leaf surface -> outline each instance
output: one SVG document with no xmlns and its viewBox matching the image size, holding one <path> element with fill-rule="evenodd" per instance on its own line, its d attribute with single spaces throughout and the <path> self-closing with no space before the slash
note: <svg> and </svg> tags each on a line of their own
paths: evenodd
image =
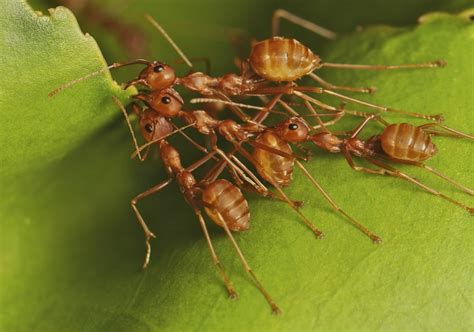
<svg viewBox="0 0 474 332">
<path fill-rule="evenodd" d="M 106 66 L 93 40 L 81 33 L 71 13 L 57 8 L 50 17 L 36 15 L 20 1 L 9 1 L 0 15 L 1 80 L 0 85 L 2 192 L 0 230 L 0 329 L 5 330 L 311 330 L 383 329 L 398 330 L 472 330 L 474 233 L 468 213 L 401 180 L 355 173 L 340 156 L 317 151 L 307 167 L 341 207 L 385 239 L 377 247 L 335 213 L 298 170 L 287 195 L 306 201 L 303 212 L 327 234 L 325 240 L 316 241 L 291 210 L 284 205 L 251 196 L 252 230 L 235 236 L 252 267 L 282 309 L 282 316 L 272 316 L 263 298 L 251 284 L 223 232 L 209 223 L 215 246 L 241 297 L 235 301 L 229 300 L 213 266 L 197 221 L 173 185 L 139 206 L 158 239 L 154 241 L 151 266 L 145 273 L 139 269 L 144 253 L 142 234 L 128 203 L 131 197 L 165 178 L 160 163 L 153 161 L 143 164 L 127 159 L 131 148 L 129 135 L 110 96 L 127 97 L 106 74 L 82 83 L 48 100 L 47 93 L 60 84 Z M 449 65 L 443 69 L 388 72 L 321 71 L 322 76 L 333 83 L 357 86 L 377 86 L 377 93 L 360 99 L 401 109 L 428 114 L 444 113 L 448 126 L 472 133 L 474 29 L 473 23 L 452 14 L 426 15 L 423 24 L 406 28 L 374 27 L 344 35 L 340 40 L 325 45 L 320 56 L 327 61 L 353 63 L 411 63 L 445 58 Z M 428 164 L 469 187 L 474 185 L 472 175 L 473 153 L 471 142 L 441 137 L 434 138 L 440 152 Z M 471 198 L 421 170 L 405 166 L 400 169 L 459 200 L 473 203 Z M 193 46 L 200 28 L 193 32 L 183 28 L 177 35 L 191 55 L 202 55 L 202 45 Z M 211 54 L 217 61 L 216 74 L 223 68 L 231 69 L 231 49 L 221 50 L 221 40 Z M 238 7 L 225 7 L 222 13 L 232 12 L 228 24 L 244 16 L 242 25 L 249 24 L 251 14 L 245 4 Z M 381 128 L 372 124 L 364 135 L 375 134 Z M 351 128 L 359 119 L 346 119 L 344 126 Z M 186 165 L 199 154 L 186 152 Z M 140 7 L 129 10 L 131 17 L 144 9 Z M 160 56 L 172 57 L 172 52 L 164 49 Z M 169 7 L 164 6 L 151 13 L 155 16 Z M 213 44 L 212 38 L 206 35 L 204 45 Z M 391 115 L 389 121 L 407 120 Z M 305 43 L 315 50 L 310 37 Z M 226 21 L 219 17 L 217 25 Z"/>
</svg>

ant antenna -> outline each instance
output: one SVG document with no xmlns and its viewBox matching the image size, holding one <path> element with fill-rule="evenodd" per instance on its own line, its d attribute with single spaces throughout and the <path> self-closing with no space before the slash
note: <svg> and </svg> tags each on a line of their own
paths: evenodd
<svg viewBox="0 0 474 332">
<path fill-rule="evenodd" d="M 146 13 L 145 17 L 167 40 L 175 50 L 181 57 L 186 64 L 191 68 L 193 68 L 193 64 L 190 61 L 177 45 L 172 39 L 158 22 L 149 15 L 147 14 Z"/>
<path fill-rule="evenodd" d="M 271 113 L 284 115 L 289 117 L 289 113 L 278 111 L 273 110 L 269 110 L 264 107 L 256 106 L 248 104 L 238 103 L 219 99 L 209 98 L 194 98 L 190 100 L 191 104 L 219 102 L 225 104 L 249 109 L 260 110 L 260 111 L 265 110 Z M 311 118 L 313 117 L 318 118 L 327 116 L 328 117 L 340 117 L 343 112 L 333 113 L 299 114 L 296 116 L 303 118 L 307 117 Z"/>
<path fill-rule="evenodd" d="M 245 108 L 249 109 L 260 110 L 264 110 L 265 108 L 263 107 L 246 104 L 223 100 L 219 99 L 209 98 L 194 98 L 190 100 L 191 105 L 192 104 L 203 103 L 208 103 L 219 102 L 228 105 L 236 106 Z"/>
<path fill-rule="evenodd" d="M 63 90 L 68 88 L 82 81 L 93 77 L 98 75 L 111 69 L 117 68 L 130 65 L 139 64 L 143 64 L 147 65 L 151 63 L 147 60 L 143 59 L 136 59 L 131 61 L 123 63 L 114 63 L 106 67 L 96 71 L 74 80 L 66 83 L 53 90 L 49 93 L 48 92 L 48 97 L 52 97 Z"/>
<path fill-rule="evenodd" d="M 182 127 L 176 128 L 173 124 L 173 126 L 177 129 L 172 132 L 159 138 L 155 139 L 144 144 L 139 147 L 137 147 L 136 151 L 133 152 L 131 156 L 132 160 L 135 156 L 139 156 L 141 151 L 142 151 L 146 148 L 171 136 L 177 133 L 185 134 L 182 132 L 185 128 L 186 129 L 195 125 L 194 121 L 193 123 L 187 125 Z"/>
<path fill-rule="evenodd" d="M 115 103 L 119 108 L 123 114 L 127 122 L 128 127 L 132 137 L 133 142 L 135 147 L 136 153 L 138 155 L 139 159 L 143 161 L 140 151 L 138 147 L 138 143 L 132 126 L 129 119 L 126 111 L 125 108 L 119 99 L 115 96 L 113 96 L 113 99 Z"/>
<path fill-rule="evenodd" d="M 223 103 L 223 104 L 235 106 L 249 109 L 258 110 L 262 111 L 265 110 L 271 113 L 284 115 L 287 116 L 289 115 L 285 112 L 283 112 L 272 110 L 267 109 L 264 107 L 257 106 L 246 104 L 233 102 L 233 101 L 224 100 L 211 98 L 194 98 L 190 100 L 191 105 L 192 104 L 205 103 Z M 258 125 L 262 126 L 261 124 Z"/>
</svg>

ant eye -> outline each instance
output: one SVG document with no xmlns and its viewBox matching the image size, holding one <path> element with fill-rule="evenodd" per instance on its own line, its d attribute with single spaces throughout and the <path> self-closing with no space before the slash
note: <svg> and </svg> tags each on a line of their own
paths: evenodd
<svg viewBox="0 0 474 332">
<path fill-rule="evenodd" d="M 287 127 L 291 130 L 296 130 L 298 129 L 298 125 L 294 123 L 291 124 Z"/>
<path fill-rule="evenodd" d="M 164 66 L 162 65 L 158 65 L 153 68 L 154 72 L 157 72 L 158 73 L 163 71 L 164 70 Z"/>
<path fill-rule="evenodd" d="M 171 102 L 171 98 L 167 96 L 163 96 L 165 97 L 162 97 L 161 102 L 164 104 L 170 104 Z"/>
<path fill-rule="evenodd" d="M 147 123 L 144 127 L 144 128 L 148 133 L 152 133 L 153 131 L 153 125 L 152 125 L 149 123 Z"/>
</svg>

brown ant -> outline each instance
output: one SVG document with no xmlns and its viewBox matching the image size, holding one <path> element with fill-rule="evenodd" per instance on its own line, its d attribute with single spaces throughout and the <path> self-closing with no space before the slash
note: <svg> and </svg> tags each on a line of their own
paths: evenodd
<svg viewBox="0 0 474 332">
<path fill-rule="evenodd" d="M 126 84 L 125 88 L 134 85 L 142 85 L 153 91 L 158 91 L 180 85 L 189 90 L 197 92 L 204 96 L 213 96 L 227 101 L 231 96 L 250 95 L 263 95 L 294 94 L 324 109 L 337 112 L 335 108 L 310 97 L 306 93 L 324 94 L 339 98 L 344 101 L 359 104 L 376 110 L 380 112 L 394 112 L 431 120 L 441 121 L 442 117 L 438 115 L 426 115 L 393 109 L 369 103 L 334 92 L 333 90 L 342 90 L 371 93 L 374 88 L 360 88 L 337 86 L 327 82 L 313 72 L 324 67 L 334 68 L 365 70 L 387 70 L 409 68 L 425 68 L 442 67 L 447 64 L 442 60 L 427 63 L 385 66 L 386 65 L 364 65 L 329 63 L 324 62 L 307 47 L 296 40 L 275 36 L 279 28 L 279 21 L 283 18 L 308 29 L 327 38 L 334 38 L 335 34 L 312 23 L 281 9 L 274 12 L 272 23 L 273 31 L 273 37 L 254 44 L 249 57 L 242 64 L 241 75 L 231 73 L 218 77 L 213 77 L 201 72 L 194 72 L 179 78 L 172 67 L 159 61 L 149 61 L 140 59 L 122 63 L 115 63 L 107 67 L 65 84 L 52 91 L 49 97 L 76 83 L 99 74 L 110 69 L 136 64 L 143 64 L 147 66 L 137 77 Z M 192 68 L 191 62 L 161 26 L 151 16 L 145 16 L 161 33 L 173 47 L 188 66 Z M 294 81 L 307 75 L 318 82 L 323 87 L 297 86 Z M 231 108 L 242 120 L 249 121 L 248 117 L 238 109 Z M 282 86 L 269 86 L 269 83 L 288 82 L 289 84 Z"/>
<path fill-rule="evenodd" d="M 201 181 L 197 181 L 192 172 L 214 158 L 217 151 L 209 152 L 202 158 L 185 169 L 182 165 L 179 152 L 170 144 L 166 141 L 166 137 L 174 133 L 173 124 L 164 117 L 151 110 L 138 111 L 138 106 L 134 106 L 134 110 L 139 119 L 141 132 L 145 140 L 156 143 L 159 147 L 160 156 L 169 178 L 138 195 L 131 200 L 131 205 L 141 226 L 145 232 L 146 242 L 146 254 L 143 269 L 149 265 L 151 251 L 150 240 L 156 237 L 149 229 L 137 207 L 137 203 L 144 198 L 161 191 L 174 180 L 176 180 L 187 202 L 193 209 L 199 221 L 207 242 L 208 247 L 214 263 L 221 274 L 228 293 L 231 298 L 236 298 L 237 294 L 225 271 L 223 266 L 215 251 L 202 213 L 203 208 L 207 215 L 218 225 L 224 229 L 226 234 L 234 247 L 246 271 L 269 304 L 274 314 L 278 314 L 281 311 L 254 274 L 231 232 L 241 232 L 249 229 L 250 215 L 248 203 L 239 188 L 227 180 L 216 178 L 222 173 L 222 169 L 211 169 Z M 118 99 L 114 97 L 114 100 L 125 115 L 135 143 L 136 139 L 124 108 Z M 236 166 L 230 164 L 233 170 L 240 173 Z"/>
<path fill-rule="evenodd" d="M 422 125 L 417 127 L 406 123 L 396 124 L 390 124 L 373 114 L 365 119 L 358 127 L 349 134 L 349 138 L 342 138 L 332 133 L 323 126 L 323 132 L 310 135 L 308 124 L 300 117 L 293 117 L 275 127 L 274 131 L 280 133 L 279 137 L 291 143 L 311 142 L 323 149 L 330 152 L 343 154 L 351 168 L 355 170 L 372 174 L 388 175 L 407 180 L 428 192 L 444 199 L 474 214 L 474 208 L 469 207 L 427 186 L 416 179 L 394 168 L 380 159 L 385 159 L 393 162 L 412 165 L 422 168 L 452 184 L 470 195 L 474 195 L 474 191 L 451 179 L 422 162 L 432 157 L 438 152 L 431 139 L 431 135 L 442 135 L 460 138 L 474 139 L 474 136 L 460 132 L 436 122 Z M 382 134 L 374 136 L 364 141 L 357 137 L 370 120 L 375 120 L 383 124 L 385 128 Z M 363 158 L 380 169 L 372 169 L 364 167 L 356 166 L 352 158 L 353 155 Z M 292 156 L 275 149 L 271 152 L 287 158 Z M 213 102 L 213 99 L 197 98 L 190 102 Z M 307 103 L 306 107 L 311 108 L 311 104 Z M 239 104 L 240 107 L 245 107 L 245 104 Z M 251 105 L 252 108 L 259 108 Z M 261 108 L 263 112 L 266 108 Z"/>
<path fill-rule="evenodd" d="M 431 135 L 445 135 L 460 138 L 474 139 L 472 135 L 465 134 L 437 123 L 430 123 L 419 126 L 414 126 L 406 123 L 396 124 L 389 124 L 373 116 L 365 119 L 351 134 L 348 138 L 342 139 L 328 132 L 316 134 L 309 138 L 317 146 L 331 152 L 342 152 L 351 168 L 355 170 L 372 174 L 388 175 L 407 180 L 428 192 L 444 199 L 466 210 L 471 214 L 474 214 L 474 209 L 463 204 L 431 188 L 412 177 L 385 163 L 382 159 L 398 163 L 412 165 L 420 167 L 452 184 L 472 196 L 474 191 L 452 180 L 423 162 L 437 154 L 437 149 L 431 139 Z M 386 126 L 382 134 L 374 136 L 364 141 L 356 137 L 373 117 Z M 373 169 L 357 166 L 353 162 L 352 155 L 361 157 L 379 168 Z M 433 129 L 437 127 L 444 129 L 444 132 Z"/>
</svg>

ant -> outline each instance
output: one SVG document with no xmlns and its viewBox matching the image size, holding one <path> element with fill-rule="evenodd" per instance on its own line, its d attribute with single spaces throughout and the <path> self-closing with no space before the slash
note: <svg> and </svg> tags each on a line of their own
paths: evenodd
<svg viewBox="0 0 474 332">
<path fill-rule="evenodd" d="M 139 117 L 140 129 L 145 140 L 158 145 L 162 162 L 168 175 L 167 179 L 131 199 L 131 206 L 137 218 L 145 233 L 146 241 L 146 253 L 143 268 L 148 266 L 151 254 L 150 240 L 157 237 L 150 231 L 137 206 L 139 201 L 162 190 L 174 180 L 177 181 L 187 203 L 192 207 L 204 234 L 212 258 L 221 275 L 230 298 L 236 298 L 237 294 L 214 248 L 202 213 L 202 209 L 218 226 L 222 227 L 237 253 L 246 271 L 269 304 L 274 314 L 279 314 L 280 310 L 258 279 L 245 258 L 232 233 L 246 231 L 250 226 L 250 213 L 248 203 L 239 188 L 227 180 L 218 178 L 223 169 L 212 169 L 198 182 L 192 172 L 214 158 L 218 151 L 209 152 L 203 157 L 186 168 L 182 166 L 180 153 L 165 139 L 175 132 L 173 124 L 165 118 L 152 110 L 140 110 L 138 105 L 134 105 L 134 113 Z M 114 98 L 115 103 L 119 106 L 126 118 L 135 144 L 136 140 L 125 109 L 118 98 Z M 224 160 L 233 171 L 242 175 L 238 167 Z M 204 147 L 200 146 L 201 150 L 205 151 Z M 140 158 L 144 160 L 146 156 Z"/>
<path fill-rule="evenodd" d="M 151 61 L 140 59 L 122 63 L 116 63 L 63 85 L 50 92 L 49 97 L 66 88 L 81 81 L 97 75 L 107 70 L 135 64 L 141 64 L 146 66 L 137 77 L 125 84 L 125 88 L 137 85 L 141 85 L 155 92 L 181 85 L 188 90 L 196 92 L 204 96 L 210 96 L 229 101 L 232 96 L 274 95 L 283 94 L 296 95 L 328 111 L 338 111 L 335 108 L 307 95 L 309 93 L 328 95 L 338 98 L 344 101 L 362 105 L 380 112 L 394 112 L 425 119 L 439 121 L 443 120 L 442 115 L 426 115 L 389 108 L 369 103 L 338 93 L 332 90 L 342 90 L 369 93 L 374 92 L 374 88 L 359 88 L 339 86 L 328 83 L 313 72 L 324 67 L 331 68 L 366 70 L 386 70 L 412 68 L 427 68 L 444 67 L 447 62 L 440 60 L 426 63 L 398 65 L 366 65 L 344 64 L 324 62 L 307 47 L 296 40 L 275 36 L 278 32 L 280 19 L 284 19 L 308 29 L 329 39 L 334 39 L 336 34 L 288 12 L 281 9 L 274 11 L 272 22 L 272 33 L 273 37 L 256 43 L 252 47 L 249 57 L 242 62 L 241 74 L 230 73 L 219 77 L 213 77 L 201 72 L 194 72 L 179 78 L 172 67 L 160 61 Z M 188 66 L 192 69 L 193 65 L 191 62 L 158 22 L 146 14 L 147 20 L 164 36 Z M 323 87 L 297 86 L 295 80 L 308 76 L 319 83 Z M 236 107 L 230 108 L 242 121 L 249 121 L 249 117 Z M 270 86 L 269 83 L 287 82 L 285 86 L 278 85 Z"/>
<path fill-rule="evenodd" d="M 431 139 L 431 135 L 441 135 L 460 138 L 474 139 L 473 135 L 466 134 L 436 122 L 417 126 L 405 123 L 397 124 L 390 124 L 374 114 L 363 120 L 361 124 L 349 133 L 349 138 L 342 138 L 332 133 L 323 126 L 323 131 L 314 135 L 309 134 L 310 128 L 304 119 L 300 117 L 293 117 L 276 126 L 274 131 L 280 134 L 280 138 L 284 138 L 291 143 L 311 142 L 324 150 L 334 153 L 342 153 L 350 166 L 354 170 L 372 174 L 389 175 L 406 180 L 434 195 L 442 198 L 466 210 L 471 214 L 474 214 L 474 208 L 465 205 L 431 188 L 412 177 L 389 165 L 380 159 L 385 159 L 392 162 L 416 166 L 424 169 L 450 183 L 470 195 L 474 195 L 474 191 L 451 179 L 422 162 L 434 156 L 438 151 Z M 373 136 L 367 140 L 362 140 L 357 137 L 370 120 L 376 120 L 386 127 L 381 134 Z M 372 169 L 355 165 L 352 157 L 353 155 L 364 159 L 370 163 L 380 168 Z M 211 102 L 216 100 L 205 98 L 198 98 L 191 101 L 192 103 Z M 288 158 L 292 157 L 276 149 L 272 152 Z M 245 104 L 239 104 L 240 107 L 245 107 Z M 260 108 L 255 106 L 250 105 L 251 108 Z M 312 107 L 308 102 L 307 107 Z"/>
</svg>

